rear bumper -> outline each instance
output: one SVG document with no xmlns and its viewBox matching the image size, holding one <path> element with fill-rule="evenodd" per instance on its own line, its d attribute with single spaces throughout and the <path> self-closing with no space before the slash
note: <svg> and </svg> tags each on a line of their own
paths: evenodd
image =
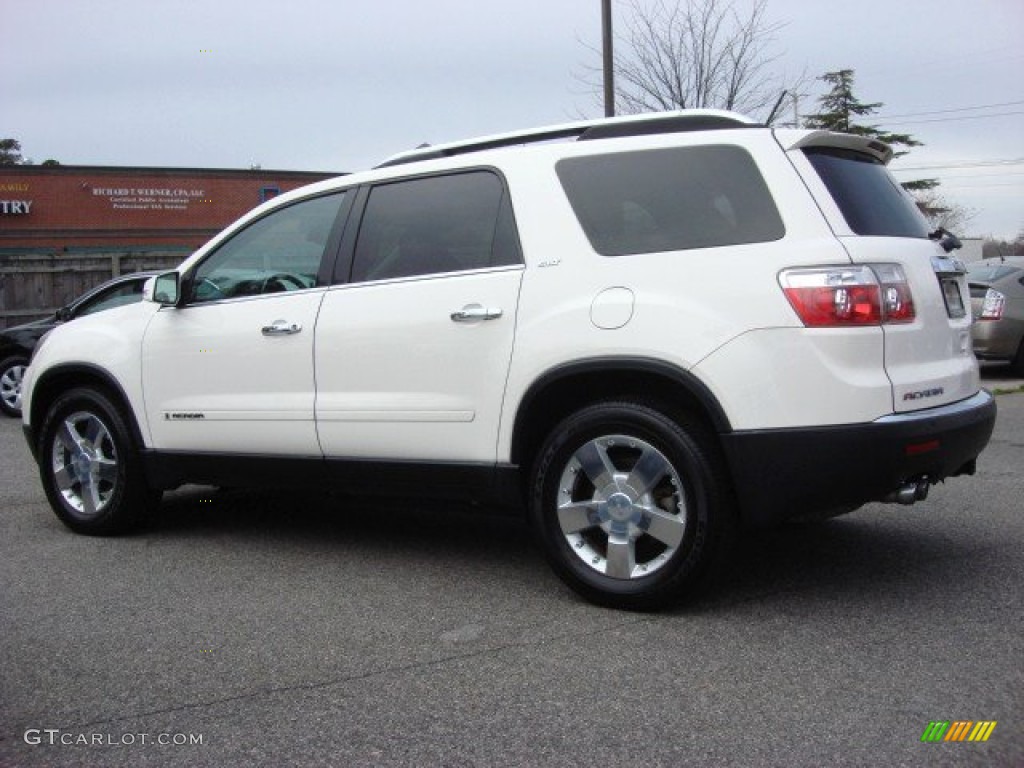
<svg viewBox="0 0 1024 768">
<path fill-rule="evenodd" d="M 974 323 L 971 330 L 974 354 L 980 359 L 991 360 L 1013 360 L 1024 337 L 1024 321 L 1012 318 L 1004 318 L 1000 320 L 991 321 L 981 320 Z"/>
<path fill-rule="evenodd" d="M 804 429 L 746 431 L 723 435 L 723 444 L 735 485 L 742 516 L 749 525 L 764 525 L 790 518 L 855 507 L 868 502 L 882 500 L 907 482 L 925 477 L 932 483 L 961 474 L 973 474 L 975 460 L 988 443 L 996 418 L 995 399 L 983 389 L 971 398 L 945 406 L 888 416 L 869 423 Z"/>
</svg>

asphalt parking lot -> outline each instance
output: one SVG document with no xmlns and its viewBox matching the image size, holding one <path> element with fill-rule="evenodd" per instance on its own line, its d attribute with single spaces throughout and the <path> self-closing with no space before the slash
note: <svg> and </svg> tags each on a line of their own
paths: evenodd
<svg viewBox="0 0 1024 768">
<path fill-rule="evenodd" d="M 0 766 L 846 766 L 1024 766 L 1024 395 L 1009 375 L 992 373 L 986 386 L 1000 390 L 998 425 L 976 475 L 935 487 L 927 503 L 910 508 L 872 505 L 839 520 L 758 533 L 744 538 L 729 576 L 699 601 L 655 616 L 621 613 L 584 605 L 551 575 L 520 522 L 459 511 L 320 495 L 261 494 L 190 488 L 167 495 L 158 526 L 136 536 L 99 540 L 71 534 L 49 512 L 16 421 L 0 419 Z M 985 743 L 921 741 L 930 721 L 996 721 Z"/>
</svg>

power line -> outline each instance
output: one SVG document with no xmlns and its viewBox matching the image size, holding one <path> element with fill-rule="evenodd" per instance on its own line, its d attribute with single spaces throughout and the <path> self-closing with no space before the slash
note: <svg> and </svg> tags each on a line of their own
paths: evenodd
<svg viewBox="0 0 1024 768">
<path fill-rule="evenodd" d="M 914 166 L 898 168 L 892 168 L 893 171 L 925 171 L 945 169 L 957 169 L 981 167 L 995 167 L 1010 166 L 1024 164 L 1024 157 L 1020 158 L 1014 158 L 982 160 L 974 162 L 941 164 L 922 166 Z"/>
<path fill-rule="evenodd" d="M 961 184 L 951 183 L 950 180 L 943 180 L 942 185 L 943 188 L 965 189 L 980 189 L 985 190 L 989 189 L 1008 188 L 1021 189 L 1024 185 L 1022 182 L 1015 182 L 1003 184 L 989 184 L 979 183 Z"/>
<path fill-rule="evenodd" d="M 881 119 L 925 116 L 932 115 L 953 113 L 1018 105 L 1024 104 L 1024 100 L 1013 101 L 991 104 L 931 111 L 877 116 Z"/>
<path fill-rule="evenodd" d="M 962 69 L 960 62 L 969 62 L 973 64 L 983 63 L 989 65 L 997 64 L 1003 61 L 1016 60 L 1022 56 L 1018 44 L 1008 44 L 1002 46 L 955 56 L 944 55 L 939 58 L 919 62 L 915 65 L 907 67 L 901 67 L 895 72 L 890 68 L 874 68 L 870 67 L 857 69 L 858 74 L 884 74 L 888 80 L 906 81 L 920 72 L 926 72 L 932 74 L 936 71 L 952 67 Z"/>
<path fill-rule="evenodd" d="M 951 181 L 955 181 L 963 179 L 992 178 L 1001 179 L 1018 176 L 1024 176 L 1024 172 L 1008 172 L 1010 173 L 976 174 L 969 174 L 950 176 L 944 176 L 944 179 Z"/>
<path fill-rule="evenodd" d="M 902 121 L 880 121 L 884 124 L 892 124 L 894 122 L 900 125 L 909 125 L 929 123 L 951 122 L 956 121 L 980 119 L 1018 115 L 1024 114 L 1024 111 L 1013 111 L 1009 112 L 997 113 L 986 115 L 979 115 L 939 118 L 922 120 Z"/>
</svg>

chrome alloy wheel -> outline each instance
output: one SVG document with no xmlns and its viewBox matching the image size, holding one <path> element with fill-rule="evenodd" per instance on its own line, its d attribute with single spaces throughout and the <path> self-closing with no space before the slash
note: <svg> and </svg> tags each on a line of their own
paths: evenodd
<svg viewBox="0 0 1024 768">
<path fill-rule="evenodd" d="M 58 490 L 68 505 L 84 517 L 92 517 L 104 510 L 117 489 L 118 461 L 113 439 L 107 426 L 93 413 L 86 411 L 77 411 L 66 417 L 57 429 L 53 441 L 51 455 L 53 476 Z"/>
<path fill-rule="evenodd" d="M 665 455 L 652 445 L 635 437 L 611 435 L 590 440 L 574 452 L 560 476 L 557 515 L 558 523 L 571 551 L 590 568 L 609 577 L 620 579 L 638 579 L 656 572 L 668 562 L 683 540 L 687 525 L 686 493 L 679 475 Z"/>
<path fill-rule="evenodd" d="M 21 406 L 22 382 L 27 366 L 22 364 L 16 364 L 7 368 L 0 377 L 0 398 L 11 412 L 20 412 Z"/>
</svg>

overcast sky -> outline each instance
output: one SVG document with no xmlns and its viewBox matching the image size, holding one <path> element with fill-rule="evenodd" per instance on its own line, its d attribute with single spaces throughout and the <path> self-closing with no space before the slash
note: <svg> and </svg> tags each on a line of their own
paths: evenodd
<svg viewBox="0 0 1024 768">
<path fill-rule="evenodd" d="M 397 152 L 419 145 L 599 116 L 602 109 L 579 80 L 588 65 L 600 65 L 584 44 L 600 46 L 600 0 L 23 0 L 0 0 L 0 137 L 18 138 L 25 156 L 37 162 L 52 157 L 64 164 L 249 168 L 342 171 L 362 170 Z M 884 102 L 877 121 L 889 130 L 911 133 L 926 144 L 893 164 L 900 178 L 939 177 L 946 199 L 978 211 L 965 234 L 1013 238 L 1024 226 L 1024 0 L 768 0 L 769 19 L 786 25 L 776 34 L 777 70 L 789 78 L 806 71 L 809 79 L 801 111 L 812 112 L 823 87 L 812 79 L 828 70 L 856 69 L 855 94 L 864 102 Z M 618 21 L 627 4 L 614 0 Z"/>
</svg>

